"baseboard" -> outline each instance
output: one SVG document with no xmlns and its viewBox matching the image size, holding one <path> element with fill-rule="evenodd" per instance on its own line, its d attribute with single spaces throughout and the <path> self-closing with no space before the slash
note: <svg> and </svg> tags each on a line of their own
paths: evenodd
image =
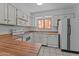
<svg viewBox="0 0 79 59">
<path fill-rule="evenodd" d="M 47 45 L 43 45 L 41 46 L 48 47 Z"/>
<path fill-rule="evenodd" d="M 79 54 L 79 51 L 74 51 L 62 49 L 60 50 L 64 52 L 74 53 Z"/>
<path fill-rule="evenodd" d="M 54 47 L 46 45 L 41 45 L 44 47 L 53 48 L 57 48 L 59 47 Z"/>
</svg>

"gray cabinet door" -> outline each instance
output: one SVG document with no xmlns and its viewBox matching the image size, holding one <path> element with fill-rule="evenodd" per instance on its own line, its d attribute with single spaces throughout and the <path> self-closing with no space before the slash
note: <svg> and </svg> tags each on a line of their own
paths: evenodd
<svg viewBox="0 0 79 59">
<path fill-rule="evenodd" d="M 9 4 L 8 5 L 8 24 L 15 25 L 16 25 L 16 8 Z"/>
<path fill-rule="evenodd" d="M 7 24 L 8 20 L 8 4 L 6 2 L 4 5 L 4 24 Z"/>
<path fill-rule="evenodd" d="M 2 3 L 0 3 L 0 23 L 4 24 L 4 4 Z"/>
<path fill-rule="evenodd" d="M 17 18 L 23 18 L 24 17 L 24 13 L 20 10 L 17 10 Z"/>
<path fill-rule="evenodd" d="M 41 32 L 40 34 L 41 40 L 40 38 L 42 45 L 47 45 L 47 34 L 45 32 Z"/>
<path fill-rule="evenodd" d="M 32 42 L 37 43 L 41 43 L 42 44 L 39 32 L 35 32 L 34 31 L 33 36 Z"/>
<path fill-rule="evenodd" d="M 35 32 L 34 35 L 34 42 L 36 43 L 40 43 L 39 33 L 37 32 Z"/>
<path fill-rule="evenodd" d="M 3 24 L 7 24 L 8 19 L 7 18 L 7 3 L 0 3 L 0 23 Z"/>
<path fill-rule="evenodd" d="M 34 38 L 33 39 L 34 42 L 37 43 L 41 43 L 43 45 L 47 45 L 47 38 L 46 33 L 42 32 L 35 32 L 33 35 Z"/>
<path fill-rule="evenodd" d="M 58 47 L 58 35 L 48 35 L 48 43 L 47 41 L 48 45 L 49 46 L 54 47 Z"/>
</svg>

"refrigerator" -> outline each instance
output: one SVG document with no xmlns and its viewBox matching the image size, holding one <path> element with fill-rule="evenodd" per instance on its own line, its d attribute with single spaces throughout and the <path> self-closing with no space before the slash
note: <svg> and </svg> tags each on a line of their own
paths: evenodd
<svg viewBox="0 0 79 59">
<path fill-rule="evenodd" d="M 78 20 L 74 18 L 65 18 L 67 19 L 63 19 L 61 20 L 62 26 L 60 37 L 60 48 L 64 50 L 73 51 L 79 52 L 79 20 Z"/>
</svg>

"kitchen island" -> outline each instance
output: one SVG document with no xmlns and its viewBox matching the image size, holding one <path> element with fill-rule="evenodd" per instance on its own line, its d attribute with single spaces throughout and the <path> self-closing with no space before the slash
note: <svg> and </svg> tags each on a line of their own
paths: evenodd
<svg viewBox="0 0 79 59">
<path fill-rule="evenodd" d="M 37 43 L 31 43 L 20 41 L 17 40 L 13 38 L 14 37 L 9 34 L 4 34 L 6 35 L 0 35 L 0 55 L 4 56 L 8 56 L 6 55 L 11 56 L 37 56 L 41 47 L 41 44 Z"/>
</svg>

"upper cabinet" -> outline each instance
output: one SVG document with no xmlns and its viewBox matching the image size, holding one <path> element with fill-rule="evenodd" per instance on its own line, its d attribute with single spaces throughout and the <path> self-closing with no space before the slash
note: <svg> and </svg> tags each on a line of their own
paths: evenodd
<svg viewBox="0 0 79 59">
<path fill-rule="evenodd" d="M 17 18 L 19 19 L 23 19 L 24 15 L 22 11 L 17 9 Z"/>
<path fill-rule="evenodd" d="M 0 24 L 7 24 L 7 16 L 4 15 L 7 14 L 7 5 L 3 3 L 0 3 Z M 6 9 L 6 10 L 5 11 L 5 9 Z"/>
<path fill-rule="evenodd" d="M 9 4 L 8 5 L 8 24 L 15 25 L 16 25 L 16 8 L 13 6 Z"/>
<path fill-rule="evenodd" d="M 4 3 L 0 3 L 0 24 L 7 24 L 5 25 L 9 24 L 7 25 L 13 25 L 26 26 L 32 26 L 32 22 L 30 17 L 28 16 L 23 12 L 15 7 L 11 4 Z"/>
<path fill-rule="evenodd" d="M 18 19 L 17 20 L 17 25 L 20 26 L 26 26 L 26 22 L 22 20 Z"/>
<path fill-rule="evenodd" d="M 16 7 L 15 9 L 12 5 L 4 3 L 0 3 L 0 24 L 5 24 L 16 25 Z"/>
<path fill-rule="evenodd" d="M 31 24 L 35 21 L 32 21 L 31 16 L 28 16 L 22 12 L 22 11 L 17 9 L 17 25 L 22 26 L 33 26 L 33 24 Z"/>
<path fill-rule="evenodd" d="M 25 21 L 28 21 L 28 16 L 24 14 L 23 15 L 23 19 L 25 19 Z"/>
<path fill-rule="evenodd" d="M 28 22 L 27 26 L 34 26 L 34 21 L 33 17 L 29 16 L 28 17 Z"/>
<path fill-rule="evenodd" d="M 22 26 L 27 26 L 28 20 L 27 15 L 26 15 L 21 11 L 17 9 L 17 25 Z"/>
<path fill-rule="evenodd" d="M 0 23 L 4 23 L 4 4 L 0 4 Z"/>
<path fill-rule="evenodd" d="M 4 24 L 8 24 L 8 4 L 6 4 L 8 3 L 4 4 Z"/>
</svg>

